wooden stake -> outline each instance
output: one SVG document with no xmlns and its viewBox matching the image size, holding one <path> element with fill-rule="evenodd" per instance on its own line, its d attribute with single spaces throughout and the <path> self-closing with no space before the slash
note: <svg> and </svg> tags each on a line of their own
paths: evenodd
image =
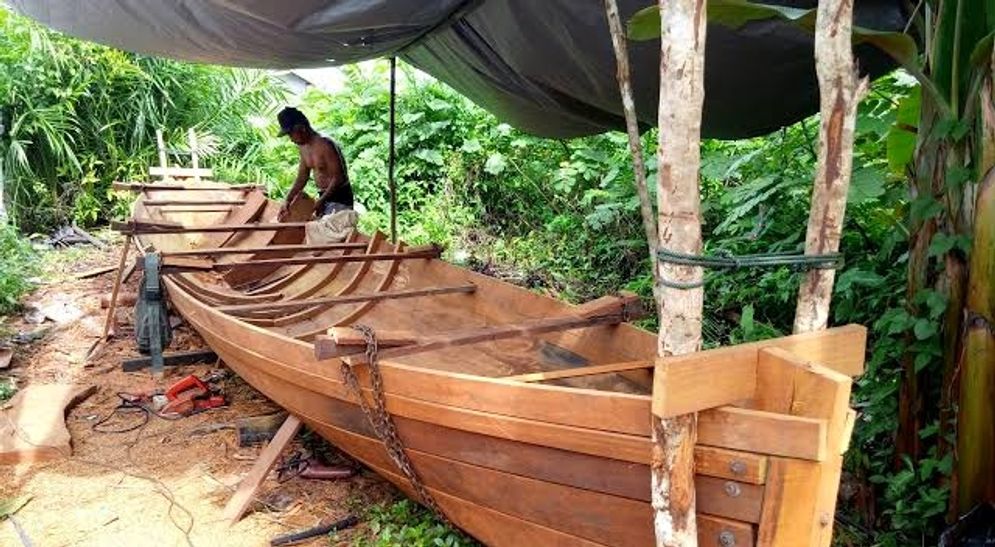
<svg viewBox="0 0 995 547">
<path fill-rule="evenodd" d="M 617 66 L 617 76 L 626 124 L 627 135 L 634 168 L 634 181 L 639 199 L 641 215 L 649 252 L 654 280 L 653 293 L 656 301 L 658 301 L 659 279 L 656 266 L 657 238 L 657 226 L 647 186 L 646 171 L 632 89 L 626 41 L 619 14 L 616 0 L 604 0 Z"/>
<path fill-rule="evenodd" d="M 223 518 L 228 521 L 229 526 L 234 524 L 240 520 L 252 502 L 256 492 L 276 462 L 278 457 L 294 438 L 301 427 L 301 421 L 296 417 L 290 414 L 266 447 L 262 452 L 250 471 L 240 483 L 236 491 L 225 507 L 223 514 Z"/>
<path fill-rule="evenodd" d="M 691 254 L 700 254 L 702 246 L 698 173 L 700 163 L 700 131 L 704 93 L 703 81 L 706 28 L 706 3 L 699 0 L 660 0 L 661 40 L 658 170 L 658 208 L 659 248 Z M 655 415 L 651 419 L 653 447 L 651 466 L 651 496 L 657 545 L 662 547 L 693 546 L 697 544 L 693 455 L 697 432 L 697 416 L 691 414 L 663 420 Z M 658 353 L 663 357 L 697 352 L 701 346 L 702 287 L 683 289 L 661 286 L 659 293 L 660 324 Z M 702 274 L 701 268 L 659 263 L 659 279 L 675 283 L 700 282 Z M 663 395 L 654 390 L 654 410 Z M 659 365 L 654 372 L 658 375 L 665 373 Z"/>
<path fill-rule="evenodd" d="M 167 154 L 163 135 L 163 131 L 160 129 L 156 129 L 156 136 L 157 142 L 158 154 L 160 165 L 159 167 L 161 168 L 163 172 L 168 168 Z M 164 179 L 166 177 L 161 177 Z"/>
<path fill-rule="evenodd" d="M 821 0 L 818 5 L 815 38 L 816 69 L 820 88 L 820 113 L 821 117 L 817 173 L 815 178 L 806 240 L 806 254 L 813 255 L 838 252 L 852 167 L 852 151 L 857 107 L 867 88 L 867 78 L 859 80 L 853 63 L 851 39 L 853 0 Z M 830 269 L 813 269 L 806 274 L 799 290 L 794 327 L 796 333 L 825 329 L 828 323 L 831 296 L 836 272 Z"/>
<path fill-rule="evenodd" d="M 127 258 L 131 244 L 132 238 L 129 234 L 125 239 L 123 245 L 116 276 L 111 295 L 102 338 L 104 341 L 108 338 L 111 328 L 115 321 L 115 317 L 117 300 L 126 267 Z"/>
</svg>

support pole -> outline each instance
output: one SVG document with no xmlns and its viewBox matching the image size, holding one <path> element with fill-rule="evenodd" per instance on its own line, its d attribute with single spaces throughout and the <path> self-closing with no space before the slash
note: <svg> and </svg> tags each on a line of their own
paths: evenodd
<svg viewBox="0 0 995 547">
<path fill-rule="evenodd" d="M 200 168 L 199 159 L 198 143 L 196 133 L 192 127 L 188 129 L 188 142 L 190 149 L 192 167 L 195 171 L 194 180 L 200 181 L 201 177 L 199 171 L 196 171 Z"/>
<path fill-rule="evenodd" d="M 700 163 L 700 132 L 704 94 L 704 71 L 706 28 L 706 3 L 699 0 L 660 0 L 661 40 L 658 169 L 658 204 L 659 248 L 682 253 L 700 254 L 702 246 L 698 174 Z M 658 547 L 697 546 L 693 454 L 697 433 L 697 418 L 694 414 L 663 418 L 665 369 L 658 364 L 655 369 L 652 424 L 651 493 L 656 541 Z M 701 281 L 702 268 L 660 262 L 658 266 L 661 283 L 658 304 L 660 310 L 659 355 L 667 356 L 691 353 L 700 350 L 703 291 L 700 285 L 694 288 L 676 288 Z"/>
<path fill-rule="evenodd" d="M 158 153 L 160 166 L 164 173 L 168 166 L 167 153 L 162 129 L 157 129 L 156 134 Z M 161 177 L 165 180 L 165 174 Z"/>
<path fill-rule="evenodd" d="M 102 337 L 102 341 L 108 338 L 115 319 L 117 300 L 126 267 L 127 258 L 132 240 L 132 236 L 127 235 L 123 244 L 114 284 L 113 286 L 104 328 Z"/>
<path fill-rule="evenodd" d="M 617 66 L 617 76 L 626 124 L 629 147 L 633 162 L 634 180 L 639 200 L 641 216 L 648 247 L 654 281 L 653 292 L 656 301 L 658 301 L 659 279 L 656 265 L 657 237 L 657 228 L 646 180 L 646 170 L 632 90 L 627 46 L 616 0 L 604 0 Z"/>
<path fill-rule="evenodd" d="M 390 223 L 391 243 L 397 243 L 397 225 L 396 221 L 397 209 L 395 172 L 396 152 L 396 143 L 395 145 L 396 129 L 395 117 L 396 109 L 396 57 L 391 57 L 390 62 L 390 95 L 389 118 L 389 145 L 388 174 L 390 197 Z"/>
<path fill-rule="evenodd" d="M 818 5 L 815 39 L 816 68 L 820 91 L 820 128 L 817 173 L 815 178 L 806 239 L 806 254 L 813 255 L 838 252 L 845 212 L 846 198 L 851 176 L 853 139 L 858 105 L 868 86 L 867 80 L 859 78 L 854 66 L 851 41 L 853 0 L 821 0 Z M 813 269 L 806 274 L 799 289 L 794 327 L 796 333 L 825 329 L 828 323 L 830 303 L 835 276 L 835 269 Z"/>
</svg>

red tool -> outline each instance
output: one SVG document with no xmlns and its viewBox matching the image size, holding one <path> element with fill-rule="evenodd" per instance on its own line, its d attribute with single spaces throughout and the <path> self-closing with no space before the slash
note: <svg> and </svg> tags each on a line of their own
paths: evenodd
<svg viewBox="0 0 995 547">
<path fill-rule="evenodd" d="M 165 393 L 167 404 L 160 410 L 160 414 L 175 414 L 183 416 L 191 415 L 209 409 L 224 406 L 227 402 L 221 394 L 195 375 L 190 375 L 174 383 Z"/>
</svg>

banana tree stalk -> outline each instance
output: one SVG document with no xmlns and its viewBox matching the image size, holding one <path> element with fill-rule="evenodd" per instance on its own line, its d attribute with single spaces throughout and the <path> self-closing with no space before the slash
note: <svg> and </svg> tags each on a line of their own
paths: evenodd
<svg viewBox="0 0 995 547">
<path fill-rule="evenodd" d="M 818 165 L 814 186 L 806 239 L 806 254 L 814 255 L 838 252 L 852 167 L 852 152 L 857 106 L 868 88 L 867 80 L 858 78 L 853 61 L 851 43 L 853 0 L 822 0 L 818 5 L 815 34 L 815 58 L 820 90 L 820 112 L 821 116 Z M 800 287 L 793 332 L 799 333 L 824 329 L 827 325 L 835 271 L 828 269 L 815 269 L 807 273 Z"/>
<path fill-rule="evenodd" d="M 698 174 L 700 163 L 700 133 L 704 92 L 706 21 L 706 2 L 698 0 L 660 0 L 661 40 L 658 167 L 658 206 L 659 248 L 697 255 L 702 251 L 700 204 Z M 656 413 L 652 418 L 651 498 L 657 546 L 663 547 L 697 546 L 693 451 L 696 440 L 697 415 L 686 415 L 662 419 Z M 695 352 L 700 349 L 703 305 L 702 287 L 684 289 L 661 285 L 659 292 L 660 325 L 658 353 L 661 357 Z M 659 279 L 678 284 L 701 281 L 701 268 L 659 262 Z M 654 414 L 659 400 L 654 397 Z"/>
</svg>

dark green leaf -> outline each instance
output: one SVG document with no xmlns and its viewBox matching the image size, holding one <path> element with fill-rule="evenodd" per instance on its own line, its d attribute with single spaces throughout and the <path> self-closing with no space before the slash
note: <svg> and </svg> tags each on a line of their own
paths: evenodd
<svg viewBox="0 0 995 547">
<path fill-rule="evenodd" d="M 925 340 L 937 334 L 938 330 L 938 327 L 936 323 L 928 319 L 922 318 L 917 320 L 913 329 L 913 333 L 918 340 Z"/>
</svg>

